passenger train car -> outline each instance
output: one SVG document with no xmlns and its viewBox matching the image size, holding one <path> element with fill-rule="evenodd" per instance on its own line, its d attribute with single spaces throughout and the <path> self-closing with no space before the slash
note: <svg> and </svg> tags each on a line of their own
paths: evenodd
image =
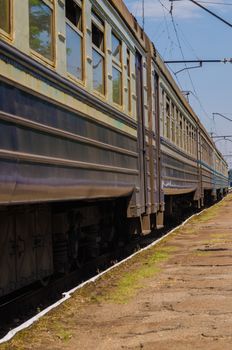
<svg viewBox="0 0 232 350">
<path fill-rule="evenodd" d="M 134 234 L 145 234 L 164 225 L 164 214 L 179 215 L 181 210 L 190 205 L 201 207 L 205 200 L 221 198 L 228 190 L 227 164 L 176 84 L 152 43 L 129 12 L 121 0 L 0 0 L 0 250 L 0 296 L 5 295 L 33 282 L 44 279 L 54 273 L 63 273 L 105 252 L 113 246 L 122 244 Z"/>
</svg>

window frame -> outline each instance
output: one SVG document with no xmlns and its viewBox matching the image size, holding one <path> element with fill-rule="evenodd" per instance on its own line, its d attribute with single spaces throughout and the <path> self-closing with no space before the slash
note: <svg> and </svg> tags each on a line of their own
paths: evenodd
<svg viewBox="0 0 232 350">
<path fill-rule="evenodd" d="M 172 100 L 171 102 L 171 112 L 170 110 L 171 118 L 171 122 L 170 120 L 171 124 L 170 126 L 171 128 L 171 132 L 170 139 L 175 145 L 176 141 L 176 119 L 175 110 L 175 106 Z"/>
<path fill-rule="evenodd" d="M 0 27 L 0 38 L 7 39 L 12 41 L 13 39 L 13 14 L 14 16 L 13 9 L 13 4 L 14 0 L 8 0 L 10 5 L 9 17 L 10 31 L 9 33 L 8 33 L 2 29 Z"/>
<path fill-rule="evenodd" d="M 127 46 L 126 51 L 126 71 L 127 89 L 127 103 L 128 103 L 127 107 L 127 111 L 130 116 L 132 112 L 132 97 L 131 90 L 132 92 L 131 85 L 131 52 L 129 48 Z M 129 73 L 128 71 L 129 69 Z"/>
<path fill-rule="evenodd" d="M 51 27 L 52 31 L 52 41 L 51 39 L 52 46 L 51 44 L 52 48 L 53 59 L 51 60 L 45 57 L 30 47 L 30 13 L 29 16 L 29 48 L 30 52 L 33 57 L 38 59 L 44 62 L 45 63 L 49 64 L 49 66 L 55 67 L 56 57 L 56 44 L 55 25 L 55 6 L 56 8 L 55 1 L 53 0 L 39 0 L 41 1 L 52 10 L 52 23 Z M 28 4 L 29 6 L 29 1 Z"/>
<path fill-rule="evenodd" d="M 179 119 L 180 135 L 179 143 L 180 147 L 183 151 L 184 147 L 183 148 L 184 141 L 184 124 L 183 115 L 180 111 Z"/>
<path fill-rule="evenodd" d="M 170 107 L 170 100 L 168 96 L 166 95 L 165 107 L 166 123 L 165 131 L 165 135 L 168 140 L 171 140 L 171 124 Z"/>
<path fill-rule="evenodd" d="M 112 36 L 113 36 L 119 40 L 120 44 L 120 60 L 115 59 L 115 58 L 113 55 L 113 50 L 112 53 L 112 101 L 114 105 L 121 109 L 123 108 L 123 102 L 124 104 L 123 95 L 123 64 L 122 45 L 122 41 L 118 35 L 116 34 L 114 30 L 112 30 L 111 33 L 111 45 L 112 43 Z M 113 68 L 120 72 L 121 76 L 121 104 L 119 104 L 113 100 Z"/>
<path fill-rule="evenodd" d="M 104 89 L 104 93 L 102 93 L 98 91 L 93 88 L 93 93 L 100 97 L 105 99 L 107 94 L 106 65 L 107 65 L 106 58 L 107 60 L 106 49 L 106 30 L 105 21 L 97 12 L 94 8 L 92 8 L 91 15 L 91 33 L 92 31 L 92 25 L 94 24 L 103 34 L 103 50 L 99 49 L 93 42 L 91 37 L 92 58 L 92 64 L 93 62 L 93 50 L 95 50 L 103 59 L 103 79 Z M 102 25 L 96 16 L 99 16 L 104 24 Z M 93 63 L 92 65 L 92 81 L 93 79 Z"/>
<path fill-rule="evenodd" d="M 67 34 L 66 27 L 67 25 L 79 35 L 81 39 L 81 47 L 82 57 L 81 61 L 82 69 L 82 79 L 79 79 L 74 75 L 68 71 L 67 66 L 67 52 L 66 55 L 66 71 L 67 77 L 81 85 L 85 85 L 86 77 L 86 71 L 85 60 L 86 56 L 85 47 L 85 29 L 84 31 L 85 26 L 84 9 L 84 1 L 76 0 L 71 0 L 74 2 L 80 7 L 81 11 L 82 31 L 76 26 L 67 18 L 65 13 L 65 33 L 66 41 L 65 39 L 66 48 L 67 50 Z"/>
</svg>

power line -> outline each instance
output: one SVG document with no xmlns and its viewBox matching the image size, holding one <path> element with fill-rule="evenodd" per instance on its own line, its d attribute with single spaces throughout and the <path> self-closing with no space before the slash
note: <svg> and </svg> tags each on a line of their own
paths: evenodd
<svg viewBox="0 0 232 350">
<path fill-rule="evenodd" d="M 197 59 L 199 59 L 199 58 L 196 52 L 195 51 L 195 50 L 187 39 L 187 38 L 184 33 L 179 24 L 180 23 L 176 23 L 176 27 L 177 26 L 179 30 L 182 35 L 182 37 L 184 41 L 186 44 L 186 46 L 190 46 L 189 47 Z"/>
<path fill-rule="evenodd" d="M 208 118 L 211 120 L 211 119 L 206 111 L 203 106 L 198 96 L 190 74 L 187 68 L 187 66 L 185 62 L 184 64 L 186 69 L 187 69 L 187 73 L 189 77 L 190 82 L 192 86 L 195 96 L 202 110 L 207 117 Z M 185 59 L 181 45 L 177 30 L 173 16 L 172 9 L 173 11 L 173 7 L 171 5 L 170 14 L 173 25 L 174 30 L 177 40 L 181 54 L 183 61 L 185 61 Z M 176 74 L 175 75 L 176 77 Z"/>
<path fill-rule="evenodd" d="M 216 113 L 212 113 L 213 117 L 213 119 L 215 115 L 219 116 L 231 122 L 232 122 L 232 119 L 231 119 L 224 115 L 220 113 L 214 112 Z"/>
<path fill-rule="evenodd" d="M 232 3 L 226 3 L 220 2 L 206 1 L 197 1 L 200 3 L 204 3 L 208 4 L 219 5 L 232 6 Z"/>
<path fill-rule="evenodd" d="M 193 3 L 207 12 L 221 21 L 230 27 L 232 27 L 232 24 L 224 19 L 218 15 L 216 14 L 212 11 L 202 5 L 201 4 L 194 0 L 188 0 Z M 173 1 L 181 1 L 179 0 L 168 0 L 172 2 L 170 3 L 173 3 Z"/>
</svg>

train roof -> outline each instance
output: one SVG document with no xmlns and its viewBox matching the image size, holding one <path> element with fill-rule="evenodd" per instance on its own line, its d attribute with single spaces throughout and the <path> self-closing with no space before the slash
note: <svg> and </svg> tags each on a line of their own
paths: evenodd
<svg viewBox="0 0 232 350">
<path fill-rule="evenodd" d="M 141 27 L 138 23 L 136 19 L 129 11 L 123 0 L 108 0 L 115 9 L 126 24 L 131 33 L 135 36 L 136 40 L 138 41 L 145 51 L 150 52 L 151 55 L 154 61 L 164 76 L 165 76 L 175 92 L 185 107 L 195 120 L 198 125 L 199 125 L 207 140 L 217 152 L 218 154 L 224 161 L 227 164 L 221 153 L 217 148 L 214 142 L 210 137 L 208 132 L 184 96 L 180 89 L 178 85 L 175 81 L 170 71 L 167 66 L 164 62 L 156 48 L 154 44 Z"/>
</svg>

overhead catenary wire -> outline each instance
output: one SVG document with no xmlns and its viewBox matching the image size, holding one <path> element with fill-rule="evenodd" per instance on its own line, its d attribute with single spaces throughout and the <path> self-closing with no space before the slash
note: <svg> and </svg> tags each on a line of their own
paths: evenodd
<svg viewBox="0 0 232 350">
<path fill-rule="evenodd" d="M 178 44 L 181 54 L 183 61 L 185 61 L 185 59 L 183 51 L 179 37 L 178 33 L 174 19 L 173 14 L 173 2 L 170 4 L 172 4 L 169 12 L 171 17 L 171 19 Z M 194 84 L 187 66 L 186 63 L 184 63 L 189 79 L 196 98 L 202 110 L 209 120 L 211 120 L 211 119 L 207 112 L 203 106 L 199 98 L 195 88 Z"/>
<path fill-rule="evenodd" d="M 221 113 L 216 112 L 212 113 L 214 118 L 215 114 L 216 115 L 221 117 L 231 122 L 232 122 L 232 119 L 229 118 L 223 114 Z"/>
<path fill-rule="evenodd" d="M 163 12 L 166 26 L 167 33 L 168 35 L 168 39 L 172 42 L 173 42 L 171 38 L 171 37 L 168 27 L 167 20 L 164 9 L 165 10 L 169 13 L 171 11 L 160 1 L 162 0 L 158 0 L 158 1 L 162 7 Z M 176 75 L 175 77 L 181 89 L 183 90 L 181 83 L 178 77 Z M 171 67 L 169 65 L 169 68 L 172 72 L 174 76 L 175 74 Z M 165 54 L 166 50 L 166 48 L 164 52 Z"/>
<path fill-rule="evenodd" d="M 232 24 L 223 18 L 207 8 L 200 4 L 201 3 L 194 0 L 188 0 L 193 3 L 194 3 L 194 4 L 210 14 L 214 17 L 217 18 L 217 19 L 230 27 L 232 27 Z M 182 1 L 180 0 L 168 0 L 173 4 L 174 1 Z"/>
<path fill-rule="evenodd" d="M 217 2 L 209 1 L 197 1 L 200 3 L 210 4 L 217 5 L 221 5 L 219 6 L 223 5 L 228 6 L 232 6 L 232 3 Z"/>
</svg>

